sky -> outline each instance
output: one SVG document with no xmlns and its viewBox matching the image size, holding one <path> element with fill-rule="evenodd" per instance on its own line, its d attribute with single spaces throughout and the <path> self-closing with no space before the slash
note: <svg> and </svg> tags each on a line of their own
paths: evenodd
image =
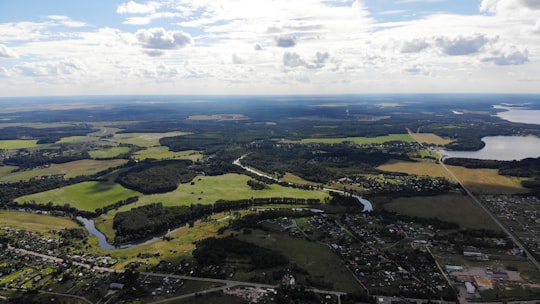
<svg viewBox="0 0 540 304">
<path fill-rule="evenodd" d="M 350 94 L 373 93 L 540 93 L 540 0 L 194 0 L 138 1 L 91 0 L 0 0 L 0 96 L 184 94 Z"/>
</svg>

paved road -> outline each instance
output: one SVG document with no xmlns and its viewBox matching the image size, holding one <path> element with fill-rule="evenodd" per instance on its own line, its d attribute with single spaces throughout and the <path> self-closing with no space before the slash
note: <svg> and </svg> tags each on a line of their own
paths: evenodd
<svg viewBox="0 0 540 304">
<path fill-rule="evenodd" d="M 466 188 L 463 184 L 445 164 L 440 160 L 439 162 L 443 167 L 458 183 L 464 190 L 471 199 L 490 216 L 493 221 L 500 227 L 502 231 L 506 233 L 509 238 L 513 241 L 516 246 L 525 252 L 529 260 L 533 263 L 536 268 L 540 271 L 540 264 L 530 253 L 520 241 L 520 240 L 513 235 L 497 218 L 497 217 L 474 196 L 472 192 Z"/>
</svg>

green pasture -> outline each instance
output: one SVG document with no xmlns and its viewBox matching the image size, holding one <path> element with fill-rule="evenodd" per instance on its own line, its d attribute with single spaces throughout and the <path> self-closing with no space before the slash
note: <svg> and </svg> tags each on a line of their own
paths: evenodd
<svg viewBox="0 0 540 304">
<path fill-rule="evenodd" d="M 65 228 L 77 228 L 78 224 L 68 218 L 39 214 L 25 212 L 1 210 L 0 213 L 0 227 L 11 227 L 17 229 L 28 230 L 42 233 L 46 233 L 52 230 L 61 230 Z"/>
<path fill-rule="evenodd" d="M 80 210 L 91 211 L 106 206 L 133 196 L 140 196 L 140 193 L 127 189 L 118 184 L 109 182 L 100 182 L 90 181 L 68 186 L 39 193 L 20 197 L 15 200 L 20 203 L 32 201 L 41 204 L 46 204 L 51 201 L 54 205 L 63 205 L 68 204 L 72 207 L 76 208 Z"/>
<path fill-rule="evenodd" d="M 211 204 L 219 200 L 236 200 L 254 198 L 284 197 L 323 199 L 328 196 L 325 192 L 319 191 L 311 191 L 280 186 L 275 184 L 269 185 L 269 189 L 261 190 L 253 190 L 246 184 L 250 177 L 238 174 L 227 174 L 219 176 L 199 176 L 193 179 L 193 183 L 180 184 L 176 190 L 171 192 L 160 194 L 146 195 L 140 198 L 138 204 L 146 204 L 158 202 L 162 202 L 165 206 L 182 205 L 188 205 L 196 203 L 205 204 Z"/>
<path fill-rule="evenodd" d="M 146 147 L 159 146 L 159 138 L 178 136 L 190 134 L 185 132 L 168 132 L 166 133 L 123 133 L 115 134 L 110 140 L 115 142 L 134 145 L 142 147 Z"/>
<path fill-rule="evenodd" d="M 100 150 L 89 151 L 90 158 L 91 157 L 95 159 L 102 158 L 113 158 L 125 153 L 129 153 L 130 149 L 129 147 L 110 147 L 112 148 L 108 148 Z"/>
<path fill-rule="evenodd" d="M 0 140 L 0 149 L 19 149 L 36 147 L 38 146 L 37 141 L 39 140 Z"/>
<path fill-rule="evenodd" d="M 133 156 L 133 158 L 138 160 L 151 159 L 155 159 L 159 160 L 166 159 L 189 159 L 193 161 L 199 160 L 202 156 L 200 152 L 192 150 L 176 152 L 170 151 L 168 147 L 162 146 L 152 146 L 154 147 L 149 147 L 143 150 L 137 151 Z"/>
<path fill-rule="evenodd" d="M 56 143 L 58 144 L 63 143 L 67 143 L 77 141 L 81 141 L 82 139 L 86 139 L 90 137 L 84 136 L 70 136 L 68 137 L 64 137 L 57 141 Z"/>
<path fill-rule="evenodd" d="M 425 218 L 437 218 L 441 220 L 456 223 L 462 228 L 499 230 L 499 228 L 488 215 L 467 196 L 459 194 L 448 194 L 446 195 L 415 197 L 404 197 L 393 199 L 390 202 L 383 205 L 385 209 L 410 216 L 415 216 Z M 380 204 L 376 204 L 375 208 L 383 207 Z"/>
<path fill-rule="evenodd" d="M 335 144 L 340 143 L 348 141 L 348 142 L 352 142 L 356 144 L 379 144 L 392 141 L 415 142 L 415 140 L 408 134 L 390 134 L 386 136 L 370 137 L 351 137 L 329 138 L 308 138 L 300 140 L 303 143 L 312 143 Z"/>
<path fill-rule="evenodd" d="M 295 238 L 285 234 L 279 233 L 270 233 L 260 230 L 254 230 L 252 234 L 245 234 L 238 236 L 242 240 L 247 241 L 270 249 L 279 251 L 289 259 L 291 263 L 295 263 L 300 267 L 307 270 L 312 277 L 317 278 L 323 278 L 323 280 L 334 284 L 333 289 L 337 291 L 350 292 L 354 292 L 359 290 L 360 286 L 351 273 L 347 269 L 343 262 L 327 245 L 316 242 L 310 242 L 299 238 Z"/>
</svg>

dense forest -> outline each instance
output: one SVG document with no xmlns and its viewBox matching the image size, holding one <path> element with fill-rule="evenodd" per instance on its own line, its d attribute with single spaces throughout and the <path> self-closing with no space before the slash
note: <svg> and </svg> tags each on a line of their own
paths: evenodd
<svg viewBox="0 0 540 304">
<path fill-rule="evenodd" d="M 120 174 L 115 181 L 127 188 L 146 194 L 161 193 L 174 191 L 180 183 L 186 183 L 192 180 L 197 174 L 192 167 L 192 162 L 189 160 L 167 160 L 163 161 L 148 161 L 138 165 Z"/>
</svg>

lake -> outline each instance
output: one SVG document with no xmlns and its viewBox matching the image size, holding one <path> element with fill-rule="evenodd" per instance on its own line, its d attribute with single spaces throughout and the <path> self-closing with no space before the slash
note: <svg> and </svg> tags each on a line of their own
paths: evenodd
<svg viewBox="0 0 540 304">
<path fill-rule="evenodd" d="M 497 105 L 493 107 L 497 109 L 503 109 L 507 111 L 497 113 L 497 116 L 505 120 L 512 122 L 520 123 L 533 124 L 540 125 L 540 110 L 533 110 L 522 107 L 511 107 Z"/>
<path fill-rule="evenodd" d="M 519 136 L 493 136 L 481 138 L 486 144 L 483 149 L 476 151 L 452 151 L 440 150 L 439 153 L 447 158 L 457 158 L 490 159 L 491 160 L 519 160 L 531 157 L 533 158 L 540 157 L 540 138 L 532 136 L 525 137 Z"/>
</svg>

